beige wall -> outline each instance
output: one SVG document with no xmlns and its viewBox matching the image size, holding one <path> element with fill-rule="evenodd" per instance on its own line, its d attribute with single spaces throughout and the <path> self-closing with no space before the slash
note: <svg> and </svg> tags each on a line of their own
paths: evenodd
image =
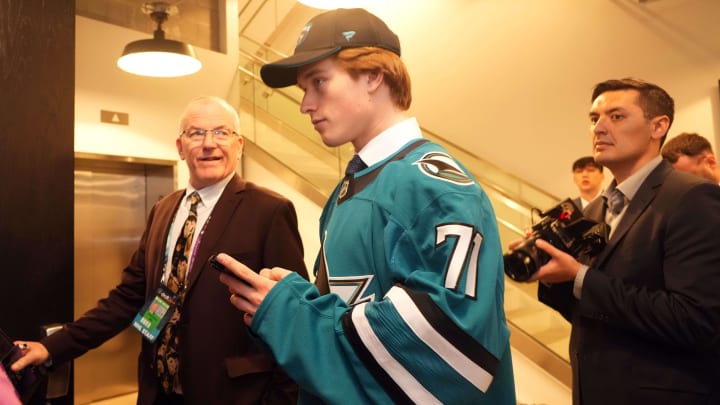
<svg viewBox="0 0 720 405">
<path fill-rule="evenodd" d="M 717 150 L 720 107 L 718 83 L 720 76 L 720 2 L 713 0 L 658 0 L 643 2 L 635 0 L 452 0 L 396 0 L 389 2 L 370 0 L 368 9 L 383 17 L 402 39 L 403 54 L 413 77 L 414 100 L 411 112 L 417 115 L 422 125 L 557 196 L 575 195 L 569 168 L 575 158 L 590 152 L 587 113 L 591 88 L 596 82 L 612 77 L 637 76 L 664 86 L 676 100 L 677 116 L 670 135 L 692 130 L 710 138 Z M 227 96 L 235 66 L 235 57 L 196 48 L 204 67 L 200 73 L 183 79 L 146 79 L 122 72 L 114 64 L 125 43 L 148 35 L 79 17 L 77 21 L 77 119 L 76 150 L 172 159 L 177 155 L 172 145 L 178 112 L 187 100 L 202 93 Z M 297 32 L 305 16 L 317 12 L 305 9 L 299 21 L 277 17 L 288 10 L 289 0 L 269 2 L 266 20 L 258 17 L 259 35 L 269 35 L 268 24 L 282 24 L 285 32 Z M 100 108 L 131 112 L 130 127 L 112 127 L 98 123 Z M 238 1 L 232 0 L 228 5 L 229 49 L 236 47 Z M 290 49 L 295 42 L 294 35 L 286 35 L 276 43 Z"/>
<path fill-rule="evenodd" d="M 632 76 L 655 82 L 667 89 L 677 102 L 677 117 L 669 136 L 686 131 L 694 131 L 706 136 L 718 148 L 720 133 L 720 108 L 718 82 L 720 75 L 720 0 L 400 0 L 364 0 L 368 9 L 383 18 L 401 39 L 403 55 L 412 75 L 414 100 L 411 112 L 418 116 L 422 126 L 442 136 L 559 197 L 577 194 L 569 173 L 571 164 L 577 157 L 591 153 L 587 114 L 592 86 L 605 79 Z M 274 20 L 269 15 L 250 28 L 250 33 L 291 54 L 298 33 L 305 21 L 320 10 L 293 10 L 294 18 L 283 18 L 279 35 L 266 35 Z M 290 0 L 275 0 L 281 5 Z"/>
<path fill-rule="evenodd" d="M 76 46 L 75 151 L 80 152 L 163 159 L 178 159 L 174 141 L 177 136 L 179 116 L 187 102 L 200 95 L 212 95 L 227 97 L 234 76 L 238 58 L 236 54 L 223 54 L 196 47 L 195 52 L 204 65 L 200 72 L 186 77 L 174 78 L 150 78 L 133 75 L 118 69 L 116 62 L 127 42 L 151 37 L 146 34 L 78 16 L 76 20 Z M 129 113 L 129 126 L 100 123 L 100 109 Z M 237 2 L 229 0 L 227 14 L 234 17 L 227 19 L 230 34 L 227 39 L 231 49 L 237 49 L 237 36 L 231 33 L 237 32 Z M 181 163 L 178 167 L 180 187 L 187 183 L 187 167 Z"/>
<path fill-rule="evenodd" d="M 664 86 L 676 99 L 677 115 L 670 136 L 683 131 L 695 131 L 709 138 L 717 150 L 720 107 L 718 84 L 720 76 L 720 2 L 715 0 L 514 0 L 395 0 L 391 2 L 371 0 L 369 9 L 384 18 L 402 39 L 404 57 L 413 76 L 414 102 L 411 112 L 418 116 L 421 125 L 557 196 L 575 195 L 569 169 L 573 159 L 590 152 L 587 113 L 591 88 L 596 82 L 612 77 L 637 76 Z M 78 151 L 170 159 L 177 157 L 173 142 L 179 111 L 190 98 L 203 94 L 228 95 L 237 58 L 199 48 L 195 49 L 205 65 L 200 73 L 185 78 L 165 79 L 142 78 L 120 71 L 114 63 L 126 43 L 148 35 L 77 16 L 76 147 Z M 268 25 L 281 24 L 284 32 L 298 32 L 306 16 L 320 11 L 301 9 L 302 19 L 282 18 L 282 12 L 299 10 L 290 0 L 269 1 L 266 19 L 258 17 L 257 35 L 269 35 Z M 130 126 L 122 127 L 99 123 L 99 109 L 130 112 Z M 233 0 L 228 3 L 229 49 L 235 49 L 238 4 Z M 295 39 L 294 33 L 275 40 L 290 52 Z M 181 185 L 187 180 L 184 165 L 180 165 Z"/>
<path fill-rule="evenodd" d="M 569 169 L 575 158 L 591 153 L 587 114 L 592 86 L 605 79 L 633 76 L 652 81 L 666 88 L 676 101 L 676 120 L 670 132 L 671 136 L 684 131 L 695 131 L 711 139 L 717 152 L 720 129 L 719 81 L 720 73 L 720 0 L 516 0 L 395 0 L 376 4 L 371 9 L 384 18 L 400 37 L 404 56 L 413 77 L 414 94 L 413 109 L 422 125 L 509 171 L 561 197 L 576 194 Z"/>
<path fill-rule="evenodd" d="M 187 102 L 198 95 L 215 95 L 227 98 L 237 64 L 237 56 L 218 53 L 196 47 L 196 52 L 204 65 L 200 73 L 183 78 L 156 79 L 140 77 L 121 71 L 115 64 L 126 42 L 144 38 L 144 34 L 82 17 L 77 17 L 76 54 L 75 151 L 99 154 L 174 160 L 178 159 L 175 141 L 177 134 L 179 116 Z M 293 201 L 299 214 L 299 226 L 304 244 L 306 265 L 311 269 L 319 249 L 318 222 L 321 208 L 288 186 L 253 160 L 245 157 L 243 164 L 243 175 L 250 180 L 281 193 Z M 101 109 L 130 113 L 129 126 L 100 123 L 100 113 Z M 187 166 L 181 161 L 178 165 L 178 187 L 185 187 L 188 180 Z M 233 28 L 237 32 L 236 21 L 229 21 Z M 237 16 L 237 8 L 227 14 Z"/>
</svg>

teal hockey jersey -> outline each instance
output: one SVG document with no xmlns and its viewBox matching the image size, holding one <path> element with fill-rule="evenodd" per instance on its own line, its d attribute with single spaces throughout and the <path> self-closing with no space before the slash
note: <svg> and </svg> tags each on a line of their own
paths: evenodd
<svg viewBox="0 0 720 405">
<path fill-rule="evenodd" d="M 361 404 L 417 403 L 426 404 L 516 404 L 508 331 L 503 306 L 504 279 L 502 251 L 494 212 L 486 194 L 464 167 L 457 162 L 440 146 L 432 142 L 414 141 L 386 159 L 344 179 L 337 187 L 324 208 L 320 221 L 321 250 L 315 265 L 316 286 L 293 274 L 282 279 L 269 293 L 254 316 L 251 329 L 273 354 L 285 371 L 300 384 L 300 403 Z"/>
</svg>

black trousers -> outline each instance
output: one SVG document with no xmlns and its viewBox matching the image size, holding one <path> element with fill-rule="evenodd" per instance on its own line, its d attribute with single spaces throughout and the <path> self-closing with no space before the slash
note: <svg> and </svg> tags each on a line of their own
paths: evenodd
<svg viewBox="0 0 720 405">
<path fill-rule="evenodd" d="M 184 405 L 184 400 L 182 395 L 174 393 L 169 395 L 161 392 L 155 401 L 155 405 Z"/>
</svg>

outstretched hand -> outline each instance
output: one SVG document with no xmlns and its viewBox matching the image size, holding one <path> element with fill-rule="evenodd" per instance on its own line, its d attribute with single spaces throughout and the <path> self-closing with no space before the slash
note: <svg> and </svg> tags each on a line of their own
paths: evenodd
<svg viewBox="0 0 720 405">
<path fill-rule="evenodd" d="M 18 372 L 31 365 L 40 365 L 46 362 L 49 358 L 50 354 L 44 345 L 39 342 L 31 342 L 17 341 L 13 343 L 19 347 L 22 354 L 22 356 L 11 365 L 11 371 Z"/>
</svg>

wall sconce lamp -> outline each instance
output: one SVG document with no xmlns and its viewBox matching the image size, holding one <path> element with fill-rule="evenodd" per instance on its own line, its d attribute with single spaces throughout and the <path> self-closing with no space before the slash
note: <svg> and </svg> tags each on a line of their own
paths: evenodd
<svg viewBox="0 0 720 405">
<path fill-rule="evenodd" d="M 201 70 L 202 64 L 196 57 L 192 46 L 179 41 L 165 39 L 165 33 L 162 29 L 162 24 L 167 20 L 169 15 L 177 13 L 177 7 L 162 1 L 144 3 L 142 11 L 158 24 L 152 38 L 130 42 L 125 47 L 122 54 L 117 63 L 122 70 L 138 75 L 156 77 L 175 77 L 188 75 Z"/>
</svg>

